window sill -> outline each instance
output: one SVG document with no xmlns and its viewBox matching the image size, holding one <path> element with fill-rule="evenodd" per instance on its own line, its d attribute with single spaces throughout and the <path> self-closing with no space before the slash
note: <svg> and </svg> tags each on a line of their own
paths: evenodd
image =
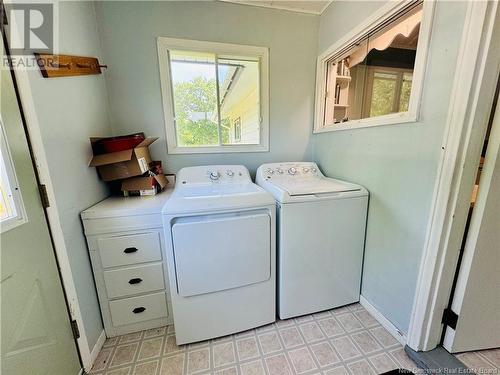
<svg viewBox="0 0 500 375">
<path fill-rule="evenodd" d="M 0 233 L 4 233 L 17 227 L 26 223 L 27 223 L 27 219 L 23 216 L 17 216 L 7 219 L 0 223 Z"/>
<path fill-rule="evenodd" d="M 265 152 L 269 151 L 269 145 L 228 145 L 226 146 L 216 146 L 194 147 L 176 147 L 178 146 L 168 148 L 168 154 L 205 154 L 228 153 L 242 153 Z"/>
<path fill-rule="evenodd" d="M 404 112 L 400 113 L 396 113 L 383 116 L 348 121 L 316 128 L 313 131 L 314 134 L 336 131 L 346 130 L 375 127 L 377 126 L 394 125 L 406 123 L 412 123 L 417 122 L 418 119 L 416 115 L 409 112 Z"/>
</svg>

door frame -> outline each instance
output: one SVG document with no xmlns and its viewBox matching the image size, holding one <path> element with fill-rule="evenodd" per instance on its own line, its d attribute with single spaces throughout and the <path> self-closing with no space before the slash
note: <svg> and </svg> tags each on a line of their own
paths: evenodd
<svg viewBox="0 0 500 375">
<path fill-rule="evenodd" d="M 443 141 L 441 156 L 427 229 L 426 240 L 420 267 L 408 335 L 407 346 L 416 351 L 430 351 L 440 344 L 443 327 L 441 322 L 444 310 L 448 305 L 463 235 L 472 191 L 476 174 L 500 68 L 500 51 L 497 47 L 500 43 L 500 8 L 497 2 L 482 2 L 470 1 L 468 5 L 460 47 Z"/>
<path fill-rule="evenodd" d="M 449 308 L 460 316 L 463 311 L 463 304 L 467 294 L 467 290 L 469 283 L 469 277 L 473 263 L 479 258 L 475 258 L 477 253 L 483 250 L 477 246 L 481 236 L 487 233 L 482 231 L 484 220 L 483 219 L 487 206 L 489 197 L 495 194 L 494 188 L 491 183 L 495 173 L 496 163 L 500 163 L 500 159 L 498 159 L 500 139 L 500 107 L 498 104 L 498 90 L 500 81 L 497 81 L 496 103 L 494 102 L 491 109 L 489 118 L 491 119 L 491 130 L 487 146 L 484 163 L 480 176 L 479 184 L 479 188 L 473 210 L 470 219 L 470 223 L 464 235 L 463 246 L 463 255 L 458 267 L 457 266 L 456 282 L 451 296 Z M 455 341 L 455 334 L 456 330 L 447 326 L 444 330 L 442 346 L 451 353 L 455 353 L 463 351 Z M 460 329 L 462 321 L 458 320 L 456 329 Z M 484 347 L 470 350 L 476 350 L 489 349 Z M 489 263 L 491 257 L 487 258 L 482 257 Z M 461 334 L 462 338 L 465 336 Z"/>
<path fill-rule="evenodd" d="M 49 207 L 44 207 L 47 223 L 52 240 L 56 259 L 69 314 L 70 321 L 76 321 L 80 337 L 76 339 L 76 346 L 83 368 L 81 372 L 90 370 L 106 338 L 104 330 L 102 332 L 95 346 L 91 349 L 87 338 L 73 276 L 71 269 L 66 245 L 57 206 L 54 187 L 50 176 L 48 163 L 41 135 L 40 126 L 36 112 L 27 70 L 13 68 L 12 73 L 13 81 L 25 127 L 26 136 L 30 146 L 35 168 L 35 172 L 38 177 L 38 183 L 45 186 L 48 200 L 50 203 Z M 5 54 L 11 55 L 7 44 L 5 44 Z M 2 38 L 5 31 L 2 26 Z M 11 28 L 17 32 L 17 28 Z M 4 42 L 8 42 L 5 37 Z"/>
</svg>

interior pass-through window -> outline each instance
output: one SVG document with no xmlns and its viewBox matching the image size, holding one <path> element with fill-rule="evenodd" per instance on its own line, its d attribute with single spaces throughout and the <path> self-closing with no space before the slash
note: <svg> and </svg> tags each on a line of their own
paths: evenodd
<svg viewBox="0 0 500 375">
<path fill-rule="evenodd" d="M 378 124 L 383 122 L 375 118 L 387 119 L 382 124 L 388 123 L 389 119 L 394 118 L 394 123 L 398 122 L 402 115 L 411 112 L 415 115 L 419 94 L 413 87 L 416 80 L 414 76 L 417 68 L 418 54 L 423 55 L 421 43 L 422 22 L 424 10 L 422 1 L 407 5 L 388 19 L 380 19 L 378 23 L 365 31 L 365 33 L 330 52 L 318 59 L 318 70 L 316 116 L 315 130 L 318 131 L 367 124 Z M 419 83 L 424 75 L 420 74 L 418 80 Z"/>
</svg>

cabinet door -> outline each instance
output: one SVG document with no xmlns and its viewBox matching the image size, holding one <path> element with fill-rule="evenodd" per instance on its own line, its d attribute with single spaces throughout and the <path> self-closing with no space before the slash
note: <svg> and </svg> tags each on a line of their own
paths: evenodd
<svg viewBox="0 0 500 375">
<path fill-rule="evenodd" d="M 172 228 L 178 294 L 184 297 L 234 288 L 259 282 L 270 279 L 271 252 L 270 233 L 271 220 L 267 212 L 258 214 L 240 215 L 203 216 L 178 219 L 174 224 Z"/>
</svg>

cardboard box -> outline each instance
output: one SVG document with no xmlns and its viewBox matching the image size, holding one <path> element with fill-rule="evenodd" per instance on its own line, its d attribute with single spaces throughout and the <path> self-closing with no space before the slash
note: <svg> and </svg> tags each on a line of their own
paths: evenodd
<svg viewBox="0 0 500 375">
<path fill-rule="evenodd" d="M 94 155 L 89 165 L 91 167 L 96 167 L 102 180 L 107 181 L 111 181 L 128 178 L 141 175 L 149 170 L 149 164 L 152 160 L 149 151 L 148 146 L 159 138 L 147 138 L 134 148 L 127 150 L 117 152 L 98 155 Z M 89 142 L 93 143 L 102 138 L 91 138 Z"/>
<path fill-rule="evenodd" d="M 136 177 L 129 178 L 122 181 L 121 188 L 124 196 L 148 196 L 155 195 L 166 187 L 168 183 L 167 178 L 163 174 L 159 174 L 154 176 Z"/>
</svg>

